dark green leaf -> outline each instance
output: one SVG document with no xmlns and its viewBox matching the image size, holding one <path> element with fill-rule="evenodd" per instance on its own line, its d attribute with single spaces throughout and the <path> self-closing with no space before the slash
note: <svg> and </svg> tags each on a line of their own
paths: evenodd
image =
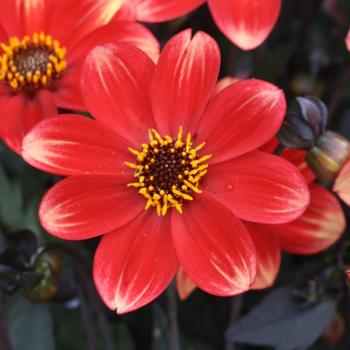
<svg viewBox="0 0 350 350">
<path fill-rule="evenodd" d="M 1 195 L 0 200 L 0 215 L 1 223 L 7 227 L 16 228 L 20 228 L 21 222 L 21 212 L 23 211 L 23 207 L 22 192 L 19 183 L 10 181 L 7 175 L 2 167 L 0 165 L 0 191 Z"/>
<path fill-rule="evenodd" d="M 19 295 L 8 298 L 5 308 L 5 318 L 9 333 L 9 336 L 14 350 L 54 350 L 55 348 L 53 333 L 53 327 L 52 320 L 48 304 L 34 304 L 27 301 Z"/>
<path fill-rule="evenodd" d="M 311 308 L 305 309 L 301 309 L 294 300 L 292 287 L 285 287 L 277 289 L 271 293 L 246 315 L 230 326 L 226 333 L 227 339 L 232 341 L 245 343 L 253 345 L 263 345 L 272 346 L 279 350 L 294 350 L 298 348 L 306 349 L 317 340 L 329 323 L 334 313 L 336 306 L 336 302 L 331 300 L 321 303 Z"/>
</svg>

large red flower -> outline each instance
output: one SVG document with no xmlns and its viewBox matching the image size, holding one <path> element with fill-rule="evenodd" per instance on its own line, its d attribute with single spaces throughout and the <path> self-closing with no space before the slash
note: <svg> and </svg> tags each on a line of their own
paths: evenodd
<svg viewBox="0 0 350 350">
<path fill-rule="evenodd" d="M 257 276 L 252 288 L 259 289 L 270 287 L 274 282 L 280 267 L 281 255 L 282 250 L 290 253 L 303 255 L 314 254 L 321 252 L 336 242 L 344 232 L 346 223 L 343 211 L 336 197 L 329 191 L 314 182 L 315 178 L 305 161 L 306 152 L 292 149 L 288 149 L 282 153 L 282 157 L 294 164 L 300 169 L 309 185 L 310 195 L 310 203 L 307 209 L 300 217 L 293 221 L 285 224 L 271 225 L 267 225 L 245 222 L 245 225 L 249 232 L 257 249 Z M 180 297 L 184 300 L 195 289 L 195 285 L 181 268 L 177 276 L 177 284 Z M 274 149 L 275 142 L 271 142 L 264 150 Z"/>
<path fill-rule="evenodd" d="M 257 80 L 247 80 L 236 83 L 212 97 L 220 65 L 220 54 L 215 40 L 200 31 L 191 39 L 191 31 L 187 30 L 174 37 L 164 48 L 156 65 L 141 51 L 127 44 L 99 46 L 90 53 L 83 69 L 82 94 L 88 109 L 96 120 L 70 115 L 44 120 L 29 133 L 23 143 L 23 156 L 30 164 L 46 171 L 69 176 L 54 186 L 43 198 L 39 212 L 42 225 L 51 234 L 64 239 L 85 239 L 106 233 L 101 240 L 94 259 L 94 279 L 101 297 L 109 307 L 123 313 L 139 308 L 159 295 L 173 278 L 180 264 L 195 283 L 202 289 L 212 294 L 226 296 L 241 293 L 249 289 L 256 276 L 256 252 L 252 240 L 241 219 L 267 223 L 280 223 L 292 220 L 299 216 L 308 204 L 309 196 L 306 184 L 300 172 L 288 162 L 276 156 L 257 151 L 259 147 L 272 137 L 280 127 L 286 110 L 284 93 L 269 83 Z"/>
<path fill-rule="evenodd" d="M 144 22 L 159 22 L 169 20 L 183 15 L 193 10 L 203 4 L 207 2 L 213 17 L 217 25 L 224 34 L 235 44 L 243 50 L 250 50 L 255 48 L 262 44 L 271 32 L 276 22 L 280 12 L 281 4 L 281 0 L 261 0 L 257 1 L 247 0 L 126 0 L 124 9 L 129 12 L 130 16 Z"/>
<path fill-rule="evenodd" d="M 113 23 L 108 24 L 121 5 L 124 0 L 61 0 L 57 1 L 49 0 L 37 0 L 33 1 L 19 0 L 2 0 L 0 4 L 0 127 L 0 133 L 3 140 L 14 150 L 20 154 L 22 140 L 25 134 L 38 122 L 54 112 L 57 106 L 68 109 L 86 110 L 80 95 L 79 86 L 81 67 L 88 51 L 96 45 L 111 42 L 129 42 L 148 52 L 153 57 L 158 54 L 158 44 L 153 35 L 140 24 L 124 21 L 122 12 Z"/>
</svg>

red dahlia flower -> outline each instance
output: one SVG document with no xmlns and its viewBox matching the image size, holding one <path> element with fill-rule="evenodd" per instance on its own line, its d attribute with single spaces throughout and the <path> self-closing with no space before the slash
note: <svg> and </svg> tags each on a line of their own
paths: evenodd
<svg viewBox="0 0 350 350">
<path fill-rule="evenodd" d="M 267 223 L 281 223 L 295 219 L 304 211 L 309 199 L 306 183 L 299 171 L 284 159 L 255 150 L 277 133 L 287 109 L 283 92 L 271 84 L 257 80 L 247 80 L 236 83 L 211 98 L 217 79 L 220 63 L 220 54 L 215 40 L 200 31 L 191 39 L 191 31 L 187 30 L 174 37 L 164 48 L 156 66 L 141 50 L 126 44 L 99 46 L 90 53 L 83 69 L 82 92 L 87 107 L 96 120 L 74 115 L 67 115 L 44 120 L 28 134 L 23 143 L 23 156 L 30 164 L 46 171 L 69 176 L 54 186 L 43 198 L 39 212 L 42 225 L 51 234 L 64 239 L 84 239 L 104 234 L 94 258 L 94 279 L 101 297 L 109 307 L 123 313 L 136 309 L 151 301 L 161 293 L 173 278 L 180 264 L 195 283 L 202 289 L 212 294 L 224 296 L 241 293 L 249 289 L 255 278 L 256 268 L 256 252 L 252 240 L 241 219 Z"/>
<path fill-rule="evenodd" d="M 128 10 L 130 16 L 144 22 L 160 22 L 169 20 L 183 15 L 193 10 L 203 4 L 207 2 L 213 17 L 217 25 L 224 34 L 236 45 L 244 50 L 251 50 L 261 45 L 271 32 L 276 22 L 280 12 L 281 0 L 262 0 L 258 1 L 246 0 L 126 0 L 124 8 Z"/>
<path fill-rule="evenodd" d="M 85 110 L 80 94 L 79 87 L 81 67 L 88 51 L 98 44 L 109 42 L 128 42 L 134 44 L 154 56 L 158 54 L 158 44 L 152 34 L 141 25 L 133 22 L 124 22 L 121 14 L 113 24 L 107 24 L 118 10 L 124 0 L 61 0 L 57 1 L 49 0 L 28 1 L 24 0 L 7 0 L 1 2 L 0 21 L 0 111 L 1 115 L 0 128 L 1 138 L 15 151 L 20 153 L 22 140 L 25 134 L 39 121 L 54 112 L 57 106 L 68 109 Z"/>
<path fill-rule="evenodd" d="M 252 287 L 254 289 L 260 289 L 272 286 L 279 270 L 281 257 L 281 250 L 295 254 L 305 255 L 318 253 L 327 248 L 337 241 L 345 230 L 345 219 L 343 211 L 335 196 L 329 191 L 313 182 L 315 178 L 305 161 L 306 152 L 293 149 L 289 149 L 282 152 L 282 157 L 294 164 L 300 169 L 309 185 L 310 195 L 310 203 L 306 210 L 300 217 L 295 220 L 285 224 L 271 225 L 265 225 L 254 223 L 245 222 L 246 227 L 252 238 L 256 248 L 257 256 L 257 274 L 256 279 Z M 179 269 L 177 276 L 177 285 L 180 298 L 186 299 L 196 286 L 186 274 L 183 269 Z"/>
</svg>

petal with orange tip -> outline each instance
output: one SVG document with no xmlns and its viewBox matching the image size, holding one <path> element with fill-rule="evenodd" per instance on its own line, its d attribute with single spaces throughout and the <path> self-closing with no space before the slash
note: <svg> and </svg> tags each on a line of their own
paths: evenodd
<svg viewBox="0 0 350 350">
<path fill-rule="evenodd" d="M 214 96 L 220 92 L 227 87 L 234 83 L 239 81 L 240 79 L 230 76 L 226 76 L 218 81 L 214 89 L 212 96 Z"/>
<path fill-rule="evenodd" d="M 137 17 L 138 20 L 144 22 L 161 22 L 170 20 L 179 17 L 188 13 L 203 4 L 206 0 L 135 0 L 133 5 L 136 9 Z"/>
<path fill-rule="evenodd" d="M 190 295 L 196 288 L 196 286 L 189 276 L 185 273 L 184 269 L 180 266 L 180 267 L 177 273 L 176 279 L 176 283 L 178 294 L 180 299 L 183 300 L 187 299 Z"/>
<path fill-rule="evenodd" d="M 271 231 L 276 233 L 279 237 L 282 249 L 292 253 L 305 255 L 318 253 L 327 248 L 337 241 L 345 230 L 345 217 L 342 209 L 336 198 L 331 192 L 316 184 L 310 185 L 310 204 L 304 214 L 297 219 L 289 223 L 281 225 L 269 225 Z"/>
<path fill-rule="evenodd" d="M 278 236 L 271 232 L 268 225 L 256 224 L 245 222 L 245 224 L 252 238 L 256 248 L 257 258 L 257 273 L 256 278 L 251 288 L 254 289 L 261 289 L 271 287 L 276 279 L 280 267 L 281 259 L 281 251 Z"/>
<path fill-rule="evenodd" d="M 262 0 L 258 1 L 246 0 L 235 1 L 213 0 L 208 0 L 208 4 L 217 25 L 226 36 L 235 44 L 243 50 L 251 50 L 257 47 L 263 43 L 272 30 L 276 22 L 280 12 L 281 4 L 281 0 Z"/>
<path fill-rule="evenodd" d="M 350 206 L 350 159 L 342 168 L 336 179 L 333 189 L 346 204 Z"/>
</svg>

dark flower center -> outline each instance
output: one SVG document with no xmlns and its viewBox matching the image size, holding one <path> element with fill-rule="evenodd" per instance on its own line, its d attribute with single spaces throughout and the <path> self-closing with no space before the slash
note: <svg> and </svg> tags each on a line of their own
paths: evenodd
<svg viewBox="0 0 350 350">
<path fill-rule="evenodd" d="M 134 176 L 137 181 L 127 184 L 129 186 L 137 188 L 139 193 L 144 196 L 147 201 L 145 209 L 155 207 L 158 215 L 165 215 L 170 207 L 174 207 L 178 212 L 182 213 L 182 205 L 185 200 L 193 200 L 193 193 L 201 193 L 199 186 L 200 179 L 207 173 L 208 164 L 205 162 L 210 159 L 210 155 L 199 156 L 198 154 L 206 144 L 203 143 L 194 148 L 190 133 L 186 135 L 186 139 L 182 141 L 182 129 L 181 127 L 176 140 L 174 140 L 169 136 L 161 137 L 159 133 L 153 129 L 149 131 L 149 144 L 141 144 L 141 148 L 139 151 L 129 148 L 130 152 L 135 155 L 137 159 L 137 163 L 125 163 L 131 168 L 136 170 Z"/>
<path fill-rule="evenodd" d="M 0 46 L 3 52 L 0 58 L 0 80 L 7 82 L 14 90 L 20 90 L 24 89 L 31 90 L 49 86 L 66 68 L 66 63 L 65 58 L 66 49 L 60 47 L 60 43 L 56 40 L 52 40 L 52 36 L 41 33 L 34 33 L 31 37 L 25 36 L 21 41 L 16 37 L 10 38 L 8 45 L 1 42 Z"/>
</svg>

